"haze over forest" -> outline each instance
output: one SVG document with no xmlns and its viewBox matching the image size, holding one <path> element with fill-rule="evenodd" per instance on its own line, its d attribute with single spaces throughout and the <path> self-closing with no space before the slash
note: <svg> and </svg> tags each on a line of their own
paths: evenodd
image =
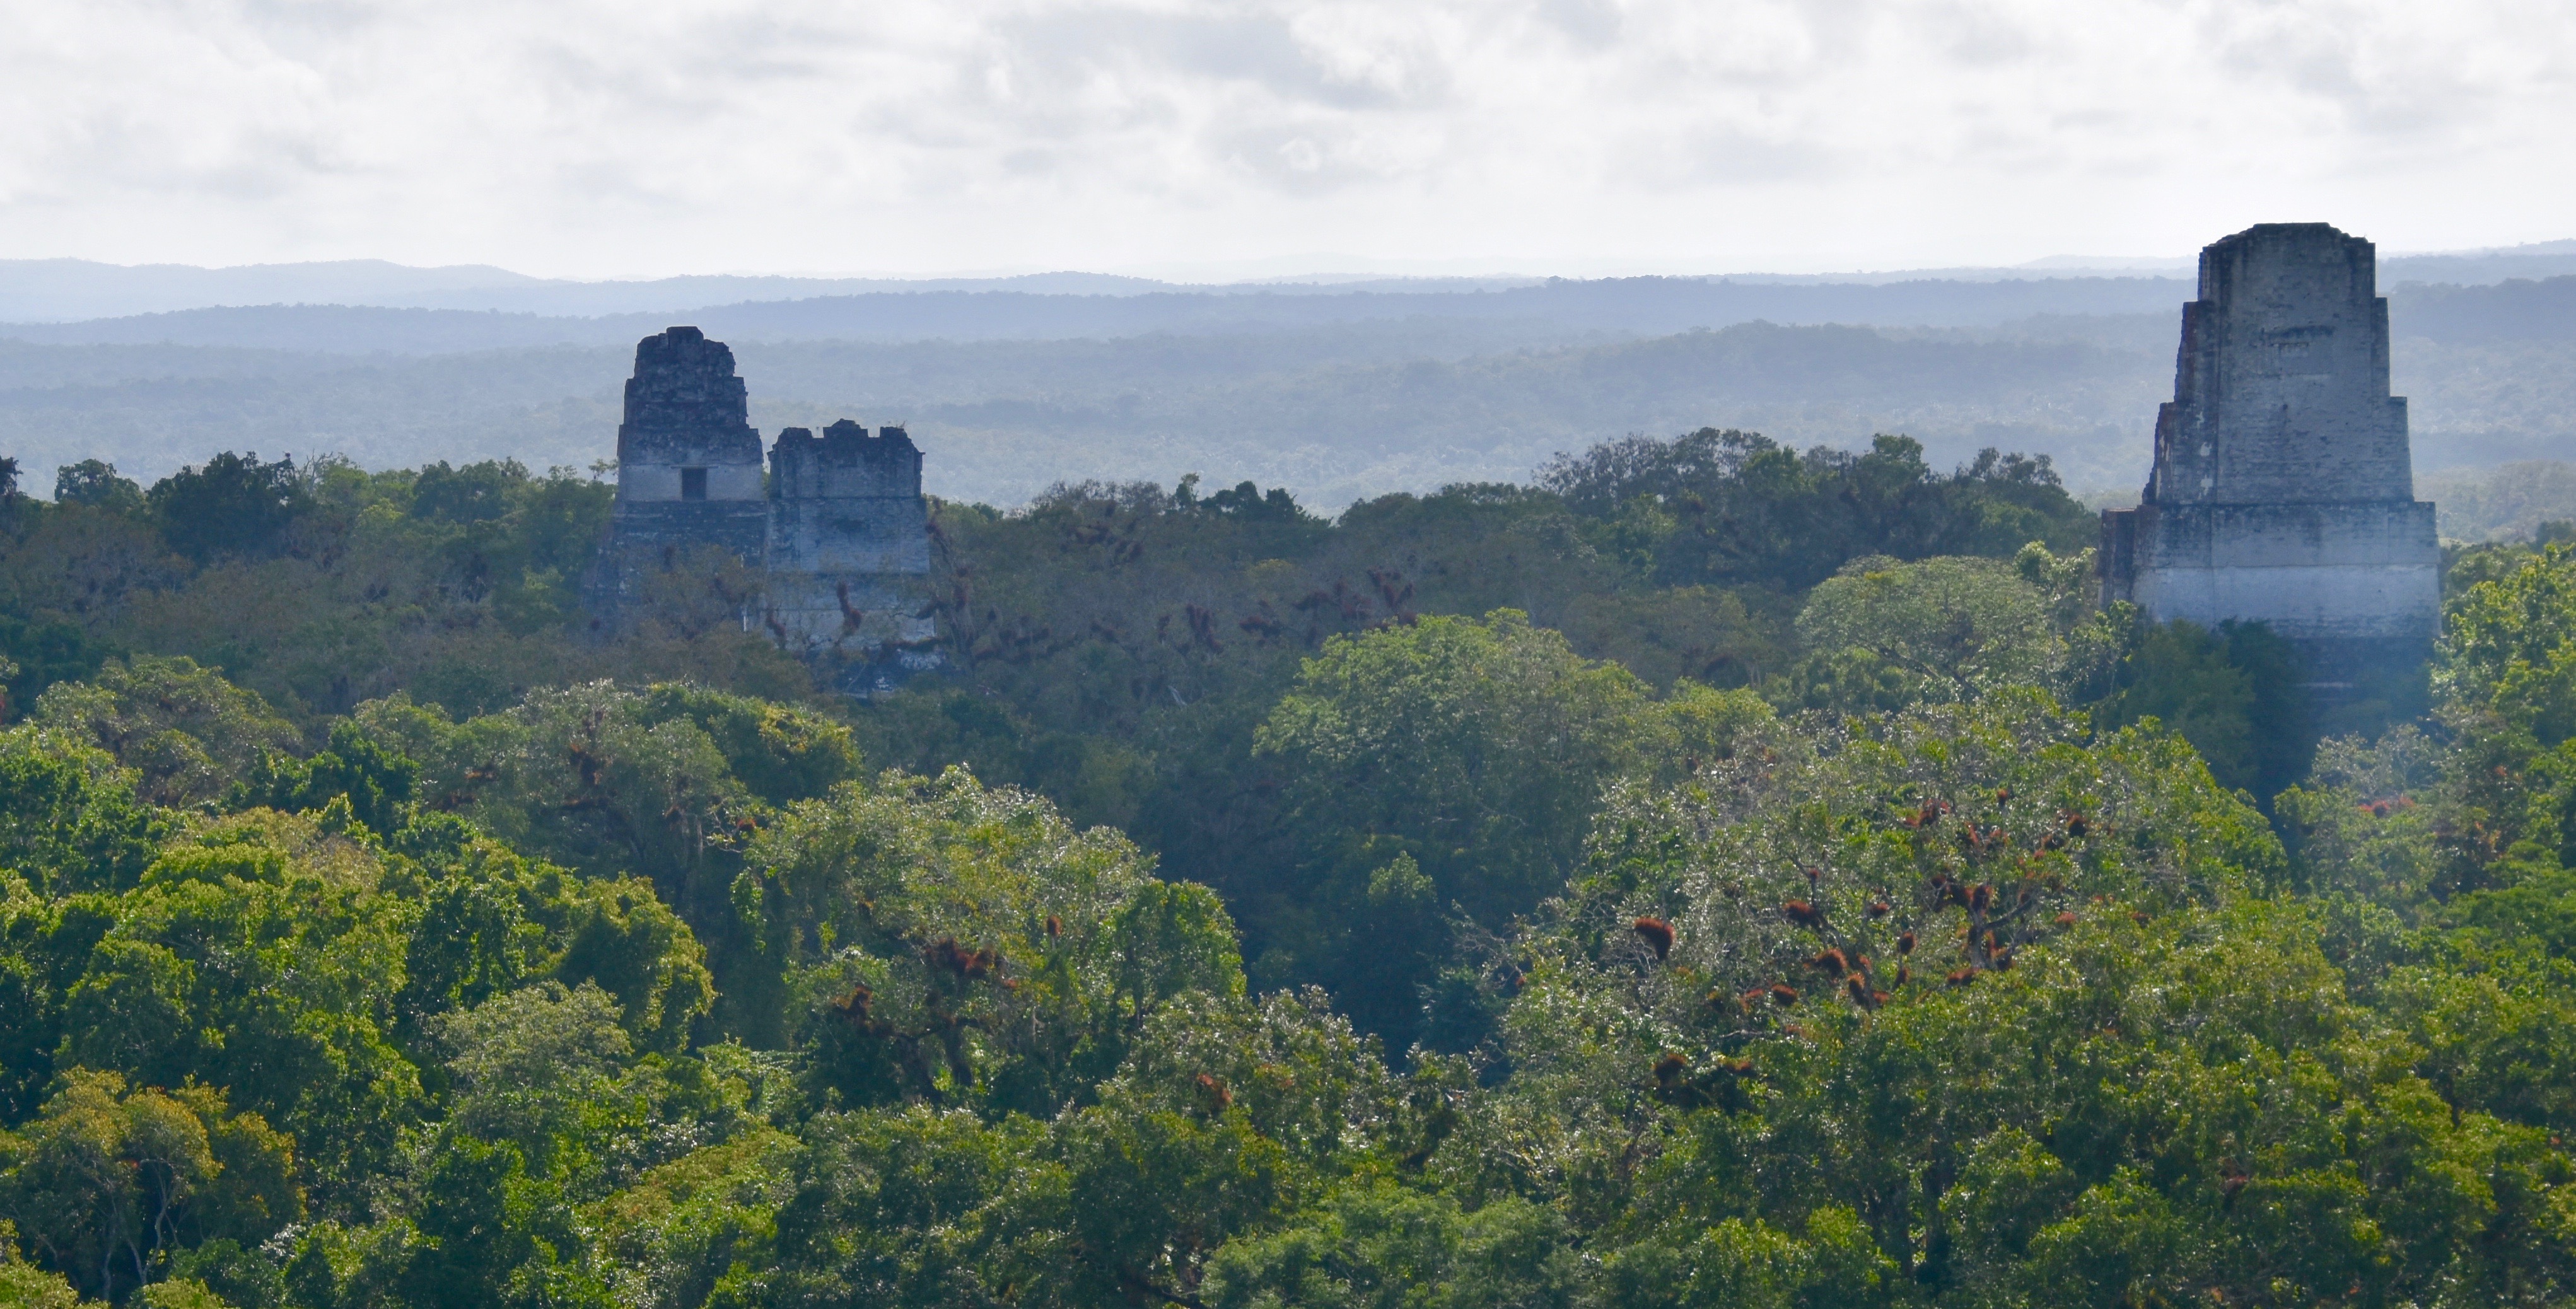
<svg viewBox="0 0 2576 1309">
<path fill-rule="evenodd" d="M 368 260 L 208 269 L 45 260 L 0 261 L 0 441 L 36 471 L 95 457 L 148 480 L 226 448 L 347 457 L 371 469 L 495 457 L 583 468 L 608 456 L 635 339 L 684 320 L 735 346 L 760 428 L 859 420 L 906 424 L 928 452 L 927 485 L 939 496 L 1013 505 L 1058 480 L 1170 479 L 1183 471 L 1283 486 L 1326 510 L 1388 491 L 1522 477 L 1552 454 L 1623 435 L 1735 426 L 1796 443 L 1859 447 L 1878 431 L 1914 435 L 1943 466 L 1989 446 L 2047 454 L 2078 493 L 2114 501 L 2140 481 L 2156 403 L 2169 396 L 2180 305 L 2194 294 L 2185 264 L 2057 258 L 2029 266 L 1822 276 L 1331 278 L 1199 285 L 1085 273 L 911 280 L 718 275 L 604 283 L 530 278 L 483 266 L 416 268 Z M 2576 242 L 2381 260 L 2395 334 L 2395 391 L 2410 398 L 2417 469 L 2446 486 L 2479 469 L 2561 453 L 2576 404 Z"/>
</svg>

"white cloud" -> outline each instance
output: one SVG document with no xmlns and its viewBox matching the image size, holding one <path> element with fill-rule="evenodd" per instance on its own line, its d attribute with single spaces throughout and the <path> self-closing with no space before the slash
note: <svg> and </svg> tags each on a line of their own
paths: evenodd
<svg viewBox="0 0 2576 1309">
<path fill-rule="evenodd" d="M 2576 13 L 2524 0 L 2088 0 L 1812 0 L 1091 0 L 880 0 L 445 0 L 1 0 L 0 241 L 11 255 L 215 262 L 370 256 L 594 276 L 712 270 L 885 270 L 1181 264 L 1328 250 L 1393 261 L 1538 260 L 1698 269 L 2015 261 L 2058 250 L 2180 252 L 2254 220 L 2327 219 L 2401 249 L 2563 237 L 2576 153 Z"/>
</svg>

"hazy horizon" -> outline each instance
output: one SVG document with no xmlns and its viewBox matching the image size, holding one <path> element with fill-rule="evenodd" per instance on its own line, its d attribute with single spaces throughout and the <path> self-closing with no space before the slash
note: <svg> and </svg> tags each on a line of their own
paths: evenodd
<svg viewBox="0 0 2576 1309">
<path fill-rule="evenodd" d="M 997 280 L 1055 275 L 1088 275 L 1158 281 L 1178 286 L 1232 286 L 1276 282 L 1514 278 L 1569 278 L 1774 276 L 1820 278 L 2018 272 L 2041 276 L 2098 275 L 2189 276 L 2196 267 L 2198 248 L 2166 254 L 2051 252 L 1995 263 L 1705 266 L 1676 260 L 1639 261 L 1598 257 L 1413 260 L 1318 252 L 1208 261 L 1156 262 L 1093 266 L 1033 263 L 924 268 L 716 266 L 648 272 L 558 273 L 488 262 L 423 263 L 366 254 L 326 259 L 259 259 L 226 263 L 143 258 L 116 259 L 69 255 L 14 255 L 0 264 L 81 263 L 137 271 L 157 269 L 230 272 L 336 265 L 384 264 L 414 272 L 497 273 L 527 280 L 606 284 L 697 278 L 899 281 Z M 2506 245 L 2379 249 L 2380 258 L 2481 257 L 2576 253 L 2576 238 L 2553 238 Z"/>
</svg>

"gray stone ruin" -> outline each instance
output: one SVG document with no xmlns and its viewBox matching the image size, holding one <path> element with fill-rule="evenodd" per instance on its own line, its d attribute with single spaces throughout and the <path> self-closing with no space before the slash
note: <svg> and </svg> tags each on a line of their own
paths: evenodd
<svg viewBox="0 0 2576 1309">
<path fill-rule="evenodd" d="M 2132 601 L 2155 621 L 2262 622 L 2302 650 L 2317 694 L 2331 700 L 2374 672 L 2419 665 L 2429 653 L 2440 614 L 2440 558 L 2433 504 L 2414 499 L 2405 400 L 2391 395 L 2387 303 L 2376 294 L 2374 246 L 2325 224 L 2263 224 L 2224 239 L 2202 251 L 2198 299 L 2184 306 L 2174 399 L 2159 409 L 2152 471 L 2137 509 L 2104 512 L 2099 560 L 2103 602 Z"/>
<path fill-rule="evenodd" d="M 747 390 L 729 348 L 692 327 L 675 327 L 638 343 L 634 374 L 625 385 L 624 418 L 617 433 L 618 487 L 613 513 L 615 544 L 625 555 L 698 545 L 719 545 L 747 560 L 760 559 L 768 525 L 760 434 L 747 422 Z M 619 598 L 632 601 L 637 578 L 630 569 L 620 577 Z"/>
<path fill-rule="evenodd" d="M 921 493 L 922 455 L 900 426 L 869 430 L 845 418 L 816 436 L 806 428 L 785 428 L 764 464 L 759 434 L 747 420 L 747 389 L 728 347 L 685 325 L 640 341 L 618 437 L 618 482 L 610 546 L 592 586 L 592 603 L 603 627 L 612 626 L 644 600 L 655 576 L 720 551 L 758 574 L 758 593 L 738 615 L 746 630 L 765 630 L 784 648 L 821 666 L 844 690 L 866 694 L 941 663 L 931 620 L 919 614 L 930 561 L 926 502 Z"/>
<path fill-rule="evenodd" d="M 890 680 L 896 670 L 916 671 L 937 664 L 931 620 L 918 615 L 924 600 L 919 584 L 930 568 L 927 506 L 921 492 L 922 456 L 902 427 L 882 426 L 875 435 L 846 418 L 827 427 L 819 437 L 804 428 L 783 429 L 771 451 L 765 564 L 769 579 L 764 621 L 777 639 L 795 654 L 867 663 L 872 680 Z"/>
</svg>

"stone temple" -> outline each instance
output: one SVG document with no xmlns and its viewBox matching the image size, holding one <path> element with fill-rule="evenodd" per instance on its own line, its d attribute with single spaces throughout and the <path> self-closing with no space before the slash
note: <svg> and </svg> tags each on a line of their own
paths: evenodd
<svg viewBox="0 0 2576 1309">
<path fill-rule="evenodd" d="M 930 619 L 919 614 L 930 561 L 927 506 L 921 492 L 922 455 L 902 427 L 865 428 L 845 418 L 822 431 L 785 428 L 764 460 L 760 436 L 747 420 L 747 389 L 728 346 L 683 325 L 640 341 L 618 436 L 618 480 L 609 550 L 594 584 L 594 608 L 609 622 L 647 598 L 656 576 L 720 550 L 759 574 L 758 598 L 744 603 L 744 628 L 766 630 L 784 649 L 827 667 L 843 689 L 864 694 L 941 663 Z"/>
<path fill-rule="evenodd" d="M 2391 396 L 2387 302 L 2376 294 L 2374 246 L 2325 224 L 2262 224 L 2212 244 L 2200 255 L 2198 299 L 2184 306 L 2174 399 L 2159 408 L 2152 472 L 2137 509 L 2104 512 L 2099 560 L 2103 602 L 2132 601 L 2155 621 L 2261 621 L 2301 649 L 2318 693 L 2331 698 L 2373 671 L 2421 664 L 2440 621 L 2440 559 L 2433 504 L 2414 499 L 2405 399 Z"/>
</svg>

